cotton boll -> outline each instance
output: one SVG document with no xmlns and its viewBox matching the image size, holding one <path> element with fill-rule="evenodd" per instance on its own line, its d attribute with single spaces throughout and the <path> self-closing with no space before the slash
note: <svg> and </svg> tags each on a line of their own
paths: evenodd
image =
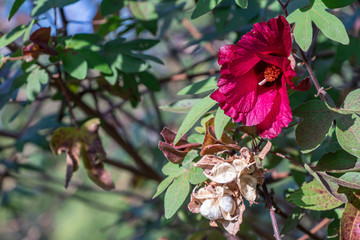
<svg viewBox="0 0 360 240">
<path fill-rule="evenodd" d="M 231 213 L 234 207 L 234 202 L 231 196 L 227 195 L 225 195 L 225 196 L 219 199 L 219 204 L 222 210 L 228 213 Z"/>
<path fill-rule="evenodd" d="M 222 217 L 222 215 L 218 202 L 213 199 L 208 199 L 204 201 L 200 208 L 200 211 L 201 215 L 210 220 L 214 220 L 221 219 Z"/>
</svg>

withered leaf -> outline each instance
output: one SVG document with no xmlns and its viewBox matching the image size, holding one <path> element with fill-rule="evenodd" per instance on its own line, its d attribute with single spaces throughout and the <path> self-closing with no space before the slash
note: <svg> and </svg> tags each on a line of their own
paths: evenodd
<svg viewBox="0 0 360 240">
<path fill-rule="evenodd" d="M 67 155 L 66 160 L 67 168 L 66 172 L 65 187 L 67 187 L 70 181 L 73 172 L 77 170 L 80 160 L 83 159 L 84 164 L 90 178 L 99 186 L 106 190 L 109 190 L 114 188 L 110 173 L 105 170 L 102 162 L 106 158 L 106 154 L 104 150 L 98 134 L 98 128 L 100 123 L 100 119 L 91 119 L 82 125 L 82 127 L 78 129 L 73 127 L 60 127 L 54 132 L 51 140 L 50 141 L 50 146 L 53 152 L 57 155 L 64 151 Z"/>
<path fill-rule="evenodd" d="M 32 33 L 29 40 L 33 42 L 26 46 L 22 46 L 22 51 L 23 55 L 31 55 L 33 59 L 34 57 L 35 59 L 41 54 L 46 54 L 54 56 L 58 56 L 58 53 L 55 48 L 54 48 L 49 45 L 50 35 L 51 30 L 50 27 L 48 28 L 41 28 Z"/>
<path fill-rule="evenodd" d="M 189 143 L 186 136 L 184 136 L 179 140 L 177 144 L 174 145 L 174 141 L 175 139 L 176 133 L 165 127 L 162 131 L 161 134 L 166 142 L 159 141 L 159 145 L 158 146 L 159 148 L 163 153 L 169 161 L 175 164 L 179 164 L 182 163 L 185 157 L 190 150 L 195 149 L 200 147 L 202 145 L 199 143 Z"/>
<path fill-rule="evenodd" d="M 208 154 L 215 154 L 215 153 L 223 151 L 240 150 L 240 148 L 224 131 L 220 140 L 216 139 L 214 123 L 215 118 L 211 118 L 206 122 L 205 126 L 206 128 L 204 142 L 203 142 L 200 154 L 202 156 L 204 156 Z"/>
</svg>

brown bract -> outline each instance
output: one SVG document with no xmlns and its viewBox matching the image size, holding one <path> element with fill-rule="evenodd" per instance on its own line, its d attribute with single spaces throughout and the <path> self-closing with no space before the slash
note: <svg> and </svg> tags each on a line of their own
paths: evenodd
<svg viewBox="0 0 360 240">
<path fill-rule="evenodd" d="M 30 45 L 24 46 L 22 47 L 22 51 L 23 55 L 27 55 L 30 56 L 35 59 L 41 54 L 46 54 L 54 56 L 55 56 L 59 55 L 55 48 L 51 47 L 49 44 L 51 28 L 41 28 L 32 33 L 29 40 L 33 43 L 28 44 Z"/>
<path fill-rule="evenodd" d="M 210 220 L 210 226 L 216 226 L 216 221 L 222 224 L 229 233 L 234 235 L 239 231 L 243 213 L 245 208 L 243 197 L 251 204 L 256 203 L 257 195 L 256 190 L 257 184 L 263 184 L 264 178 L 262 171 L 256 168 L 254 157 L 248 148 L 244 147 L 239 150 L 240 155 L 235 155 L 226 159 L 212 155 L 206 155 L 194 165 L 203 169 L 205 174 L 211 182 L 209 185 L 198 190 L 195 188 L 191 196 L 191 200 L 188 206 L 189 210 L 194 213 L 200 213 L 206 218 Z M 231 209 L 232 204 L 235 206 Z"/>
<path fill-rule="evenodd" d="M 169 161 L 175 164 L 181 164 L 188 152 L 193 149 L 200 148 L 202 144 L 196 143 L 189 143 L 187 140 L 187 136 L 183 136 L 178 142 L 177 144 L 174 144 L 174 140 L 176 135 L 176 133 L 165 127 L 162 131 L 161 134 L 165 141 L 166 142 L 159 141 L 158 147 L 163 153 Z"/>
<path fill-rule="evenodd" d="M 206 128 L 204 142 L 203 142 L 200 154 L 202 156 L 204 156 L 208 154 L 214 154 L 222 151 L 226 151 L 230 152 L 232 150 L 240 150 L 240 148 L 224 131 L 223 133 L 220 140 L 216 138 L 215 131 L 214 122 L 214 118 L 212 118 L 207 121 L 205 126 Z"/>
</svg>

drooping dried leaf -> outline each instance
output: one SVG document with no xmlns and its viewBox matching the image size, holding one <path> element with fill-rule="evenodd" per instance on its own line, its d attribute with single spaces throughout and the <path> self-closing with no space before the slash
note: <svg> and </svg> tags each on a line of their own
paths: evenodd
<svg viewBox="0 0 360 240">
<path fill-rule="evenodd" d="M 58 55 L 58 52 L 54 48 L 49 45 L 50 35 L 50 31 L 51 31 L 50 27 L 48 28 L 41 28 L 32 33 L 30 37 L 30 41 L 32 41 L 32 43 L 25 47 L 25 46 L 22 47 L 22 51 L 23 55 L 30 55 L 34 58 L 36 59 L 40 54 L 46 54 L 56 56 Z"/>
<path fill-rule="evenodd" d="M 214 122 L 215 118 L 211 118 L 206 122 L 205 127 L 205 135 L 204 142 L 203 142 L 200 154 L 202 156 L 204 156 L 208 154 L 215 154 L 215 153 L 223 151 L 240 150 L 240 148 L 224 131 L 220 140 L 216 138 Z"/>
<path fill-rule="evenodd" d="M 174 145 L 174 141 L 176 134 L 168 128 L 164 128 L 161 133 L 165 141 L 166 142 L 159 141 L 158 147 L 163 153 L 169 161 L 173 163 L 178 164 L 182 163 L 182 162 L 189 151 L 198 148 L 202 145 L 198 143 L 189 143 L 186 136 L 184 136 L 179 140 L 177 144 Z"/>
<path fill-rule="evenodd" d="M 84 165 L 88 172 L 89 177 L 98 185 L 104 189 L 109 190 L 114 188 L 114 184 L 112 182 L 110 173 L 105 170 L 102 162 L 106 158 L 106 154 L 104 150 L 98 134 L 98 128 L 100 123 L 100 119 L 92 119 L 84 123 L 82 127 L 78 129 L 73 127 L 62 127 L 57 129 L 54 133 L 50 142 L 50 147 L 55 154 L 59 154 L 64 151 L 67 155 L 66 161 L 67 167 L 66 174 L 65 187 L 67 187 L 70 181 L 73 172 L 77 170 L 81 158 L 83 159 Z"/>
</svg>

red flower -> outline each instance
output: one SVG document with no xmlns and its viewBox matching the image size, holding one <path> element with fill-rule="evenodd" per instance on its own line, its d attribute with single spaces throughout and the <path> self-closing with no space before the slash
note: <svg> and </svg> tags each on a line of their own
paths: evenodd
<svg viewBox="0 0 360 240">
<path fill-rule="evenodd" d="M 218 62 L 221 67 L 221 76 L 217 84 L 219 88 L 211 94 L 211 98 L 219 103 L 220 108 L 224 110 L 225 114 L 233 118 L 235 122 L 241 122 L 247 126 L 251 126 L 256 125 L 258 132 L 261 137 L 271 139 L 276 137 L 281 132 L 282 128 L 287 126 L 292 120 L 292 116 L 287 93 L 287 85 L 293 88 L 294 86 L 291 80 L 296 74 L 292 67 L 289 59 L 292 48 L 292 43 L 289 24 L 283 16 L 279 16 L 281 17 L 272 19 L 268 22 L 256 23 L 251 31 L 244 35 L 236 45 L 226 45 L 221 48 L 218 57 Z"/>
</svg>

